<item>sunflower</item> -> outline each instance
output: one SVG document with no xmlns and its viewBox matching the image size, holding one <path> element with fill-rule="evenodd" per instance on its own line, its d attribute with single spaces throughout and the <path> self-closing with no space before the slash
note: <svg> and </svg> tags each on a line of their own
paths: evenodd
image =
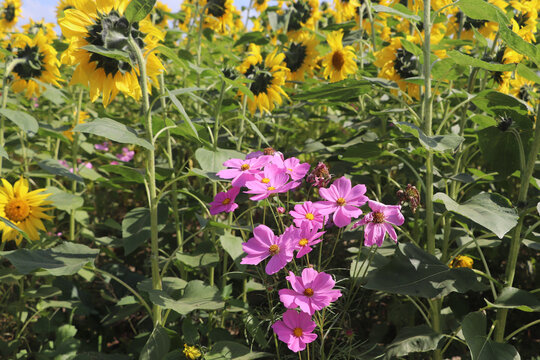
<svg viewBox="0 0 540 360">
<path fill-rule="evenodd" d="M 30 19 L 28 24 L 23 25 L 22 27 L 25 33 L 31 36 L 36 35 L 41 30 L 47 38 L 52 42 L 57 36 L 55 30 L 54 31 L 55 24 L 51 23 L 47 23 L 43 20 L 37 22 L 32 19 Z"/>
<path fill-rule="evenodd" d="M 264 12 L 268 7 L 268 0 L 254 0 L 253 3 L 253 7 L 260 13 Z"/>
<path fill-rule="evenodd" d="M 453 13 L 449 18 L 447 29 L 447 36 L 454 35 L 464 40 L 472 40 L 475 38 L 473 28 L 474 28 L 487 39 L 494 40 L 495 37 L 498 31 L 498 24 L 492 21 L 477 19 L 473 19 L 467 16 L 456 7 L 452 7 Z M 498 0 L 490 0 L 488 2 L 504 10 L 501 6 L 505 6 L 505 2 Z"/>
<path fill-rule="evenodd" d="M 291 43 L 288 49 L 285 53 L 285 65 L 289 70 L 287 76 L 287 80 L 292 81 L 304 81 L 304 76 L 307 71 L 311 75 L 316 64 L 316 58 L 318 53 L 315 48 L 318 44 L 318 42 L 314 36 L 311 37 L 304 33 L 296 41 Z"/>
<path fill-rule="evenodd" d="M 401 44 L 401 38 L 396 37 L 391 39 L 390 44 L 375 53 L 375 60 L 374 65 L 380 69 L 378 75 L 379 77 L 395 81 L 401 90 L 407 93 L 414 98 L 419 99 L 420 97 L 420 90 L 419 85 L 405 81 L 407 78 L 416 77 L 419 75 L 418 66 L 418 58 L 403 48 Z"/>
<path fill-rule="evenodd" d="M 321 15 L 319 9 L 319 0 L 296 0 L 291 3 L 290 7 L 285 10 L 285 14 L 290 13 L 287 25 L 287 32 L 289 37 L 296 40 L 301 33 L 302 28 L 314 30 L 317 23 Z"/>
<path fill-rule="evenodd" d="M 357 65 L 355 61 L 356 55 L 352 46 L 343 46 L 342 42 L 343 34 L 342 30 L 338 31 L 335 31 L 327 36 L 327 41 L 332 51 L 326 55 L 323 60 L 324 72 L 323 74 L 326 79 L 330 79 L 330 82 L 335 82 L 343 80 L 350 74 L 354 74 L 357 70 Z"/>
<path fill-rule="evenodd" d="M 192 15 L 192 9 L 194 5 L 193 6 L 192 0 L 186 0 L 182 2 L 180 9 L 181 15 L 182 13 L 183 18 L 179 19 L 178 24 L 180 29 L 186 32 L 190 31 L 189 30 L 189 25 L 191 21 Z"/>
<path fill-rule="evenodd" d="M 510 3 L 515 13 L 511 20 L 512 30 L 529 43 L 534 43 L 536 40 L 535 33 L 537 32 L 537 28 L 536 24 L 538 16 L 537 7 L 537 1 L 520 1 L 512 0 Z"/>
<path fill-rule="evenodd" d="M 219 33 L 225 35 L 229 34 L 235 26 L 233 15 L 236 9 L 233 4 L 233 0 L 207 0 L 205 4 L 201 4 L 206 8 L 205 12 L 204 25 L 205 28 L 210 28 Z"/>
<path fill-rule="evenodd" d="M 362 5 L 356 0 L 334 0 L 334 5 L 335 11 L 338 17 L 337 20 L 338 23 L 345 22 L 355 17 L 357 9 Z"/>
<path fill-rule="evenodd" d="M 64 12 L 69 9 L 74 9 L 75 7 L 76 0 L 60 0 L 56 8 L 56 15 L 57 19 L 63 18 L 65 16 Z"/>
<path fill-rule="evenodd" d="M 493 57 L 493 62 L 499 64 L 515 64 L 520 63 L 523 58 L 523 56 L 514 50 L 510 48 L 505 47 L 501 47 L 496 53 L 494 59 Z M 510 89 L 511 71 L 504 72 L 496 71 L 492 71 L 491 74 L 493 79 L 498 86 L 497 91 L 507 94 L 510 93 Z"/>
<path fill-rule="evenodd" d="M 277 49 L 270 54 L 266 56 L 264 63 L 260 62 L 253 64 L 260 54 L 252 53 L 247 57 L 251 59 L 238 67 L 239 71 L 243 73 L 246 78 L 253 81 L 249 85 L 249 90 L 254 94 L 254 99 L 247 98 L 247 104 L 251 113 L 254 114 L 257 108 L 262 113 L 265 111 L 269 113 L 273 110 L 276 104 L 281 105 L 282 101 L 282 96 L 289 98 L 282 88 L 284 84 L 289 70 L 284 64 L 285 54 L 281 53 L 277 55 Z M 244 71 L 241 69 L 247 69 Z"/>
<path fill-rule="evenodd" d="M 17 22 L 18 18 L 21 14 L 21 0 L 4 0 L 1 5 L 0 10 L 0 31 L 7 31 L 13 28 Z"/>
<path fill-rule="evenodd" d="M 246 57 L 242 63 L 242 64 L 237 67 L 237 70 L 241 73 L 245 75 L 250 74 L 254 71 L 254 67 L 263 62 L 263 58 L 261 54 L 261 51 L 259 46 L 255 44 L 249 44 Z"/>
<path fill-rule="evenodd" d="M 128 39 L 130 34 L 141 48 L 146 58 L 147 74 L 154 84 L 158 87 L 157 75 L 165 69 L 155 53 L 150 51 L 155 48 L 159 40 L 163 40 L 163 32 L 154 26 L 146 19 L 130 24 L 123 15 L 129 0 L 103 0 L 96 2 L 89 0 L 82 0 L 76 3 L 76 8 L 65 10 L 65 17 L 58 21 L 64 35 L 70 42 L 68 49 L 63 53 L 61 59 L 63 63 L 76 66 L 70 84 L 78 83 L 90 86 L 90 97 L 93 102 L 103 93 L 103 105 L 107 106 L 120 91 L 138 100 L 141 96 L 141 89 L 137 78 L 139 72 L 136 63 L 136 59 L 129 46 Z M 83 47 L 92 45 L 112 50 L 122 50 L 129 54 L 130 61 L 117 60 L 100 54 L 88 51 Z"/>
<path fill-rule="evenodd" d="M 23 61 L 15 66 L 12 72 L 13 76 L 13 80 L 12 87 L 15 92 L 21 92 L 26 91 L 26 96 L 30 98 L 35 95 L 38 96 L 41 91 L 41 87 L 35 80 L 54 85 L 59 87 L 59 81 L 61 81 L 59 69 L 60 64 L 56 56 L 57 52 L 50 44 L 50 40 L 40 31 L 32 38 L 22 34 L 15 34 L 12 39 L 11 46 L 15 61 Z"/>
<path fill-rule="evenodd" d="M 531 105 L 532 102 L 536 100 L 536 97 L 534 97 L 530 94 L 536 93 L 536 87 L 535 83 L 523 77 L 516 74 L 515 79 L 510 80 L 510 94 Z"/>
<path fill-rule="evenodd" d="M 31 240 L 35 241 L 39 240 L 39 234 L 37 230 L 46 231 L 41 219 L 51 220 L 52 216 L 43 213 L 54 208 L 45 206 L 49 205 L 53 202 L 44 200 L 51 194 L 40 194 L 46 189 L 39 189 L 29 192 L 29 188 L 28 181 L 22 177 L 12 186 L 6 179 L 2 179 L 2 185 L 0 188 L 0 216 L 10 221 L 26 233 Z M 22 235 L 16 230 L 0 221 L 0 229 L 2 232 L 2 242 L 14 240 L 18 246 L 22 239 Z"/>
<path fill-rule="evenodd" d="M 87 112 L 81 111 L 79 114 L 79 116 L 77 124 L 81 124 L 85 123 L 85 120 L 89 118 L 89 116 Z M 74 129 L 73 125 L 70 129 L 63 131 L 62 134 L 72 142 L 74 141 L 73 136 L 73 127 Z M 74 119 L 76 115 L 76 111 L 73 115 L 73 117 Z"/>
<path fill-rule="evenodd" d="M 159 1 L 158 1 L 151 12 L 148 16 L 148 21 L 149 19 L 152 23 L 152 24 L 159 27 L 164 28 L 167 26 L 167 23 L 170 18 L 166 13 L 170 13 L 171 9 L 165 4 Z"/>
</svg>

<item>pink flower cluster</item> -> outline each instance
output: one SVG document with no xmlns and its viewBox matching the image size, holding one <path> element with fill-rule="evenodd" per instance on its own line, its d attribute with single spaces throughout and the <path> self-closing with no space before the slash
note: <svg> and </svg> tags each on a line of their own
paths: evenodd
<svg viewBox="0 0 540 360">
<path fill-rule="evenodd" d="M 77 163 L 79 164 L 83 163 L 82 164 L 77 170 L 78 171 L 81 169 L 79 168 L 85 167 L 92 170 L 93 166 L 91 162 L 82 162 L 82 160 L 81 159 L 77 159 Z M 64 160 L 59 160 L 59 163 L 63 166 L 69 169 L 69 170 L 72 174 L 74 172 L 73 167 L 70 166 L 71 164 Z"/>
</svg>

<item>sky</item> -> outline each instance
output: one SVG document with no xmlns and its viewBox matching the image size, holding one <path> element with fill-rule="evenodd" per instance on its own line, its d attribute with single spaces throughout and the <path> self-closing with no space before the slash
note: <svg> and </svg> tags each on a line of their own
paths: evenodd
<svg viewBox="0 0 540 360">
<path fill-rule="evenodd" d="M 56 8 L 58 1 L 56 0 L 22 0 L 22 19 L 18 21 L 19 26 L 27 23 L 29 18 L 31 18 L 37 21 L 44 19 L 48 22 L 56 23 Z M 176 12 L 179 11 L 182 0 L 159 0 L 168 5 L 172 12 Z M 233 0 L 236 7 L 240 9 L 243 6 L 247 7 L 249 3 L 249 0 Z"/>
</svg>

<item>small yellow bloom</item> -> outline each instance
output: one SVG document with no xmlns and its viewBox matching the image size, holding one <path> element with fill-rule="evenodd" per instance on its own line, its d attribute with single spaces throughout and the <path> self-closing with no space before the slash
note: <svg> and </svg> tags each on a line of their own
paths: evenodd
<svg viewBox="0 0 540 360">
<path fill-rule="evenodd" d="M 78 124 L 83 124 L 88 117 L 89 119 L 89 115 L 86 112 L 82 111 L 81 111 L 79 115 Z M 66 130 L 61 133 L 69 139 L 69 140 L 73 142 L 73 131 L 72 131 L 74 127 L 72 127 L 68 130 Z M 76 112 L 73 116 L 74 117 L 76 116 Z"/>
<path fill-rule="evenodd" d="M 449 266 L 452 268 L 459 268 L 463 267 L 472 269 L 473 265 L 473 259 L 467 256 L 462 255 L 458 255 L 451 261 Z"/>
<path fill-rule="evenodd" d="M 192 360 L 198 359 L 202 354 L 201 353 L 195 346 L 189 346 L 186 344 L 184 344 L 184 348 L 183 352 L 186 358 Z"/>
</svg>

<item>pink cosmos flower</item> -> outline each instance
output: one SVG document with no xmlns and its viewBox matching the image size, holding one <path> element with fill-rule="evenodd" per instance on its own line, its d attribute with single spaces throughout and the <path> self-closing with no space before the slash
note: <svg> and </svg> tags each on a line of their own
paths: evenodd
<svg viewBox="0 0 540 360">
<path fill-rule="evenodd" d="M 132 160 L 134 156 L 135 151 L 130 151 L 129 148 L 125 147 L 123 147 L 122 150 L 122 154 L 117 154 L 116 156 L 119 160 L 124 162 L 128 162 Z"/>
<path fill-rule="evenodd" d="M 286 266 L 286 264 L 292 260 L 293 256 L 294 245 L 290 238 L 290 233 L 287 231 L 279 237 L 275 235 L 271 229 L 264 225 L 259 225 L 253 230 L 254 237 L 249 239 L 247 243 L 242 244 L 243 249 L 248 255 L 241 260 L 241 264 L 257 265 L 271 255 L 271 258 L 266 266 L 265 270 L 267 274 L 271 275 L 277 272 Z"/>
<path fill-rule="evenodd" d="M 332 177 L 332 176 L 329 172 L 328 166 L 320 161 L 313 171 L 307 176 L 306 181 L 313 184 L 313 186 L 318 187 L 326 187 L 329 183 Z"/>
<path fill-rule="evenodd" d="M 233 187 L 226 192 L 221 192 L 216 195 L 213 202 L 210 203 L 210 214 L 215 215 L 222 212 L 231 212 L 235 210 L 239 205 L 234 202 L 236 197 L 240 191 L 240 187 Z"/>
<path fill-rule="evenodd" d="M 351 223 L 351 218 L 358 218 L 363 212 L 357 208 L 363 205 L 369 200 L 365 195 L 366 190 L 366 186 L 362 184 L 357 185 L 351 188 L 351 181 L 345 177 L 341 177 L 335 181 L 329 188 L 320 188 L 319 193 L 321 197 L 328 201 L 320 201 L 314 204 L 320 214 L 325 215 L 333 214 L 333 221 L 336 226 L 340 227 L 344 227 Z"/>
<path fill-rule="evenodd" d="M 277 207 L 276 210 L 279 214 L 284 214 L 285 212 L 285 208 L 283 207 Z"/>
<path fill-rule="evenodd" d="M 309 315 L 313 315 L 315 311 L 321 310 L 332 302 L 338 299 L 342 295 L 340 290 L 334 290 L 335 282 L 329 274 L 322 272 L 320 273 L 311 268 L 305 268 L 302 272 L 301 276 L 295 276 L 293 272 L 289 272 L 287 279 L 291 285 L 292 289 L 283 289 L 279 290 L 280 301 L 288 308 L 291 309 L 298 307 Z"/>
<path fill-rule="evenodd" d="M 353 226 L 355 227 L 365 225 L 364 234 L 364 246 L 371 246 L 375 244 L 380 247 L 382 244 L 385 237 L 386 233 L 397 243 L 397 235 L 392 225 L 401 226 L 404 222 L 404 216 L 400 213 L 401 207 L 400 205 L 386 205 L 376 201 L 369 200 L 369 206 L 373 212 L 367 214 L 358 222 Z"/>
<path fill-rule="evenodd" d="M 321 237 L 325 232 L 317 232 L 317 228 L 313 227 L 307 222 L 303 222 L 298 232 L 297 237 L 297 242 L 295 248 L 298 252 L 297 253 L 296 258 L 300 258 L 306 254 L 310 253 L 312 250 L 312 246 L 319 243 L 323 240 Z"/>
<path fill-rule="evenodd" d="M 317 335 L 312 333 L 316 326 L 316 323 L 311 318 L 311 316 L 305 313 L 299 313 L 294 310 L 287 310 L 283 315 L 283 321 L 278 321 L 271 326 L 281 341 L 285 342 L 290 350 L 294 352 L 302 351 L 306 348 L 306 344 L 312 342 L 317 339 Z"/>
<path fill-rule="evenodd" d="M 276 193 L 281 193 L 289 191 L 296 183 L 292 182 L 288 184 L 289 176 L 277 166 L 273 164 L 265 166 L 262 174 L 255 175 L 255 180 L 245 182 L 247 183 L 245 185 L 249 190 L 245 193 L 256 194 L 249 199 L 254 200 L 258 201 L 265 199 L 269 196 Z"/>
<path fill-rule="evenodd" d="M 300 160 L 294 157 L 289 158 L 284 160 L 280 157 L 274 156 L 272 163 L 275 164 L 281 168 L 288 174 L 289 174 L 292 180 L 295 181 L 302 179 L 306 175 L 310 168 L 309 163 L 300 163 Z"/>
<path fill-rule="evenodd" d="M 109 151 L 108 142 L 107 143 L 106 141 L 101 144 L 95 144 L 94 146 L 96 150 L 98 150 L 105 151 L 105 152 Z"/>
<path fill-rule="evenodd" d="M 311 201 L 307 201 L 302 204 L 298 204 L 294 206 L 294 210 L 290 211 L 289 214 L 294 218 L 294 222 L 297 227 L 301 227 L 302 223 L 307 222 L 313 227 L 319 229 L 323 227 L 324 222 L 324 218 L 313 205 Z"/>
<path fill-rule="evenodd" d="M 244 187 L 247 181 L 251 181 L 255 179 L 254 175 L 259 173 L 261 168 L 263 168 L 270 160 L 272 156 L 261 156 L 256 158 L 252 158 L 244 160 L 240 159 L 230 159 L 224 162 L 223 165 L 230 168 L 219 171 L 216 175 L 224 179 L 232 179 L 232 186 L 239 187 Z"/>
</svg>

